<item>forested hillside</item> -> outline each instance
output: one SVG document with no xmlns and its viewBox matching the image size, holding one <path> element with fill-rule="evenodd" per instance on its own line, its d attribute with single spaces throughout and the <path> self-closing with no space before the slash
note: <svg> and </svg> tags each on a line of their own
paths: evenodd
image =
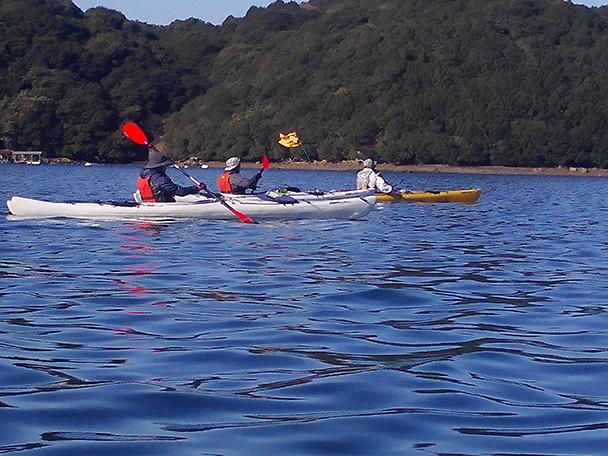
<svg viewBox="0 0 608 456">
<path fill-rule="evenodd" d="M 163 28 L 127 20 L 122 14 L 99 7 L 84 13 L 68 0 L 0 0 L 0 147 L 44 150 L 48 155 L 103 162 L 126 162 L 143 158 L 144 152 L 121 137 L 120 127 L 127 119 L 141 123 L 174 158 L 197 156 L 205 160 L 223 159 L 234 154 L 255 161 L 266 151 L 276 160 L 298 154 L 277 145 L 278 133 L 296 130 L 312 158 L 334 161 L 353 158 L 357 149 L 382 161 L 394 163 L 437 163 L 487 165 L 608 167 L 608 8 L 592 9 L 559 0 L 314 0 L 304 4 L 277 2 L 267 8 L 252 8 L 244 19 L 229 18 L 221 27 L 195 20 L 179 21 Z"/>
</svg>

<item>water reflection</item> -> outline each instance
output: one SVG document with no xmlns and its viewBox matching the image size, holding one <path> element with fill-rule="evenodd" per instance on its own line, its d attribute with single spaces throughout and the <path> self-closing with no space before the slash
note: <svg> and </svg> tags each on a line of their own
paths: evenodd
<svg viewBox="0 0 608 456">
<path fill-rule="evenodd" d="M 415 454 L 603 454 L 608 403 L 603 380 L 608 373 L 606 313 L 608 235 L 601 229 L 606 210 L 602 199 L 590 199 L 586 208 L 562 198 L 555 205 L 535 196 L 538 182 L 486 177 L 484 199 L 474 206 L 391 205 L 362 222 L 323 222 L 244 226 L 213 222 L 146 223 L 14 222 L 0 225 L 5 240 L 0 249 L 0 453 L 76 454 L 84 448 L 97 454 L 201 454 L 201 450 L 219 454 Z M 601 191 L 591 180 L 581 183 L 551 179 L 543 182 L 552 195 L 583 184 L 585 195 Z M 444 176 L 432 186 L 472 187 L 471 176 Z"/>
</svg>

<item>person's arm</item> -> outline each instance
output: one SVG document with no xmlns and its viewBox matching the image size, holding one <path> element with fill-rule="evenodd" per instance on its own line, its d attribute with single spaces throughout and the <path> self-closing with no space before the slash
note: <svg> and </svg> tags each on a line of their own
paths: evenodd
<svg viewBox="0 0 608 456">
<path fill-rule="evenodd" d="M 374 188 L 381 192 L 385 193 L 389 193 L 392 191 L 392 187 L 385 181 L 379 173 L 374 172 L 370 176 L 370 188 Z"/>
<path fill-rule="evenodd" d="M 376 187 L 380 192 L 389 193 L 392 191 L 392 186 L 387 183 L 379 173 L 376 176 Z"/>
<path fill-rule="evenodd" d="M 260 170 L 250 179 L 252 182 L 252 190 L 256 190 L 258 183 L 262 176 L 262 170 Z"/>
<path fill-rule="evenodd" d="M 246 189 L 250 189 L 255 190 L 258 182 L 261 177 L 261 173 L 258 173 L 249 179 L 244 177 L 239 174 L 230 174 L 230 184 L 232 188 L 234 193 L 240 192 L 244 193 Z"/>
<path fill-rule="evenodd" d="M 183 187 L 174 183 L 167 175 L 159 177 L 155 185 L 164 193 L 168 195 L 177 196 L 184 196 L 192 194 L 198 193 L 199 189 L 197 186 L 193 186 Z"/>
<path fill-rule="evenodd" d="M 175 193 L 176 196 L 184 196 L 192 194 L 197 194 L 202 189 L 195 185 L 193 186 L 184 187 L 177 185 L 177 190 Z"/>
</svg>

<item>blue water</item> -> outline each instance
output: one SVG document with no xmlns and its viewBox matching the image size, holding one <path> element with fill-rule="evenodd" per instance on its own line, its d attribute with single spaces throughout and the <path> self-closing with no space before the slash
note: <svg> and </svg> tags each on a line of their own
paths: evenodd
<svg viewBox="0 0 608 456">
<path fill-rule="evenodd" d="M 323 221 L 257 225 L 190 220 L 161 224 L 127 221 L 11 220 L 4 205 L 0 211 L 0 453 L 43 455 L 302 455 L 306 454 L 381 455 L 606 455 L 608 450 L 608 181 L 600 178 L 385 173 L 387 180 L 412 189 L 484 188 L 479 204 L 391 204 L 357 222 Z M 14 195 L 55 200 L 126 200 L 132 196 L 137 167 L 0 165 L 0 201 Z M 262 186 L 296 185 L 308 190 L 352 187 L 355 173 L 270 170 L 265 173 Z M 213 182 L 219 170 L 190 170 L 202 181 Z M 174 174 L 175 180 L 187 185 L 182 175 Z"/>
</svg>

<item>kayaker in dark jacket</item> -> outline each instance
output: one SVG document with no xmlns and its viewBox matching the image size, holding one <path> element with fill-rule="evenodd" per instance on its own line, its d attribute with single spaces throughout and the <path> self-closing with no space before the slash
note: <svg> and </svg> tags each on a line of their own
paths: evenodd
<svg viewBox="0 0 608 456">
<path fill-rule="evenodd" d="M 262 173 L 261 171 L 257 173 L 251 178 L 246 178 L 240 175 L 240 160 L 237 156 L 227 159 L 224 171 L 218 178 L 217 182 L 219 191 L 223 193 L 240 194 L 244 194 L 247 189 L 256 190 L 258 182 L 262 178 Z"/>
<path fill-rule="evenodd" d="M 140 196 L 143 202 L 175 202 L 175 196 L 184 196 L 198 193 L 200 189 L 198 186 L 193 186 L 183 187 L 174 183 L 166 173 L 167 167 L 174 165 L 168 158 L 157 151 L 152 150 L 149 155 L 149 160 L 141 171 L 137 183 Z"/>
</svg>

